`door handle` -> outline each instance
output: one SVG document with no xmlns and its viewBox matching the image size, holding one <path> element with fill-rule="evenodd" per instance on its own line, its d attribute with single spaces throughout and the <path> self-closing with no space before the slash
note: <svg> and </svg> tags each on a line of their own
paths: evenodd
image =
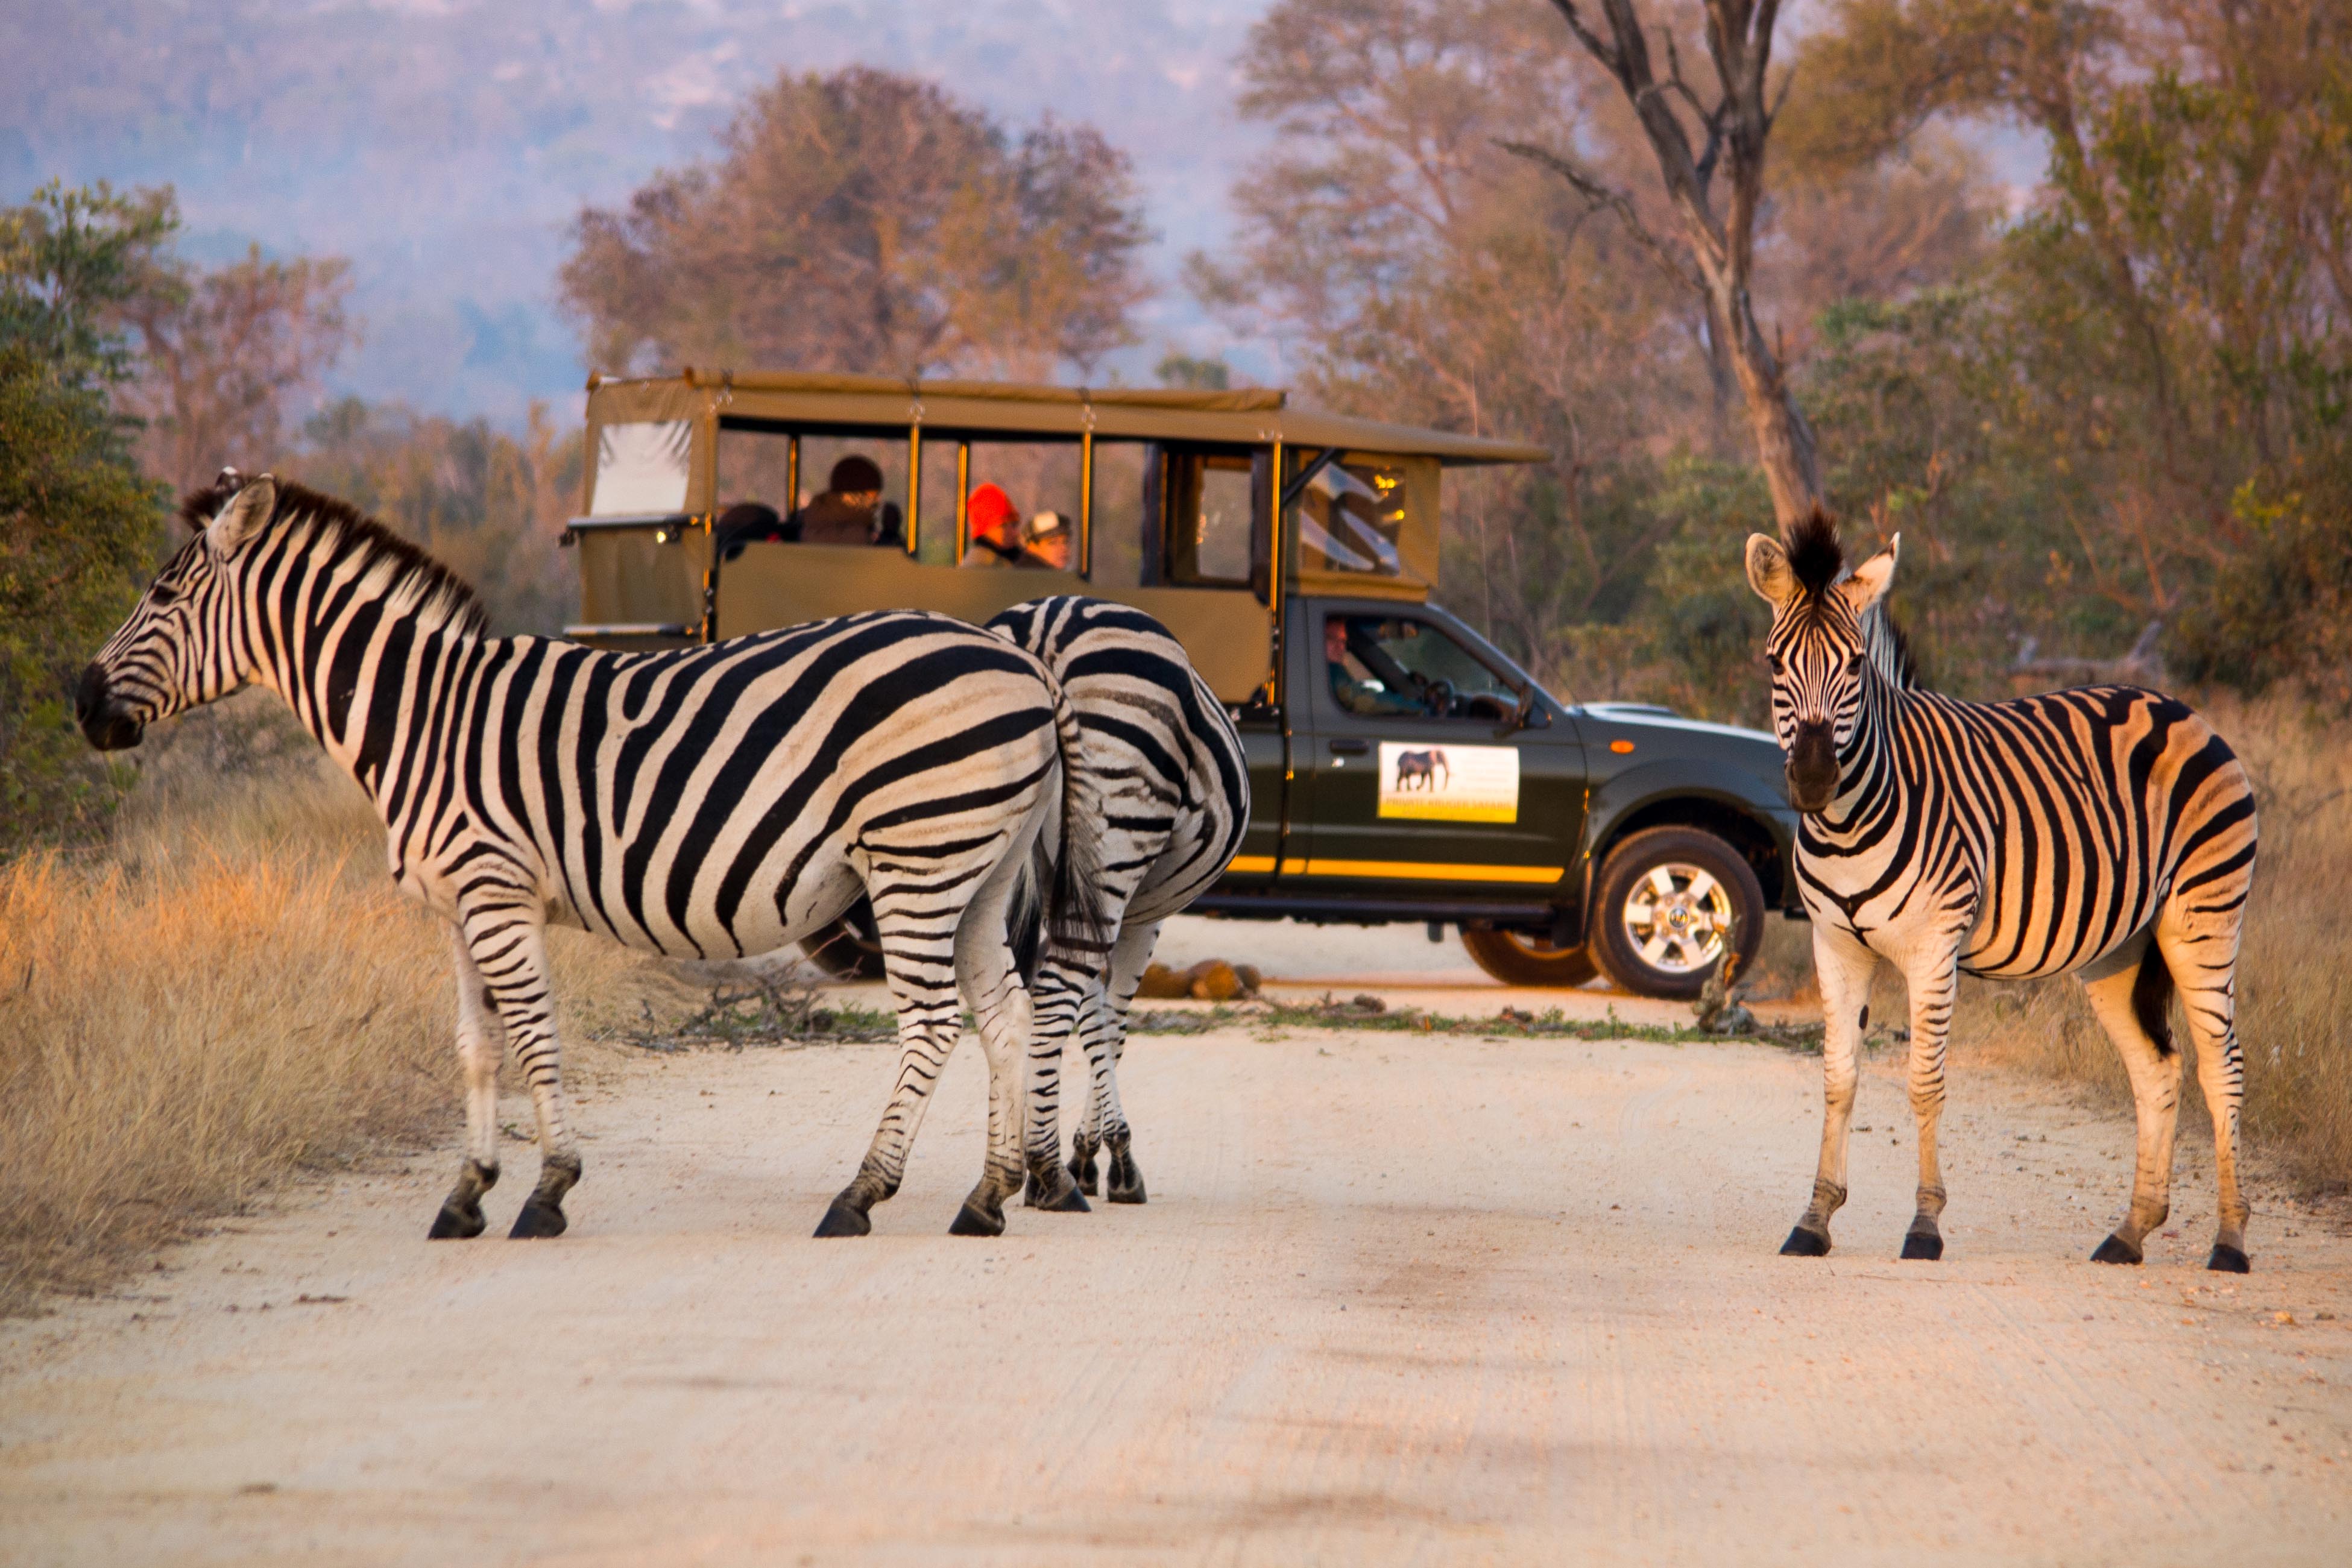
<svg viewBox="0 0 2352 1568">
<path fill-rule="evenodd" d="M 1341 755 L 1361 755 L 1370 751 L 1370 742 L 1360 739 L 1334 739 L 1329 742 L 1329 748 L 1332 753 Z"/>
</svg>

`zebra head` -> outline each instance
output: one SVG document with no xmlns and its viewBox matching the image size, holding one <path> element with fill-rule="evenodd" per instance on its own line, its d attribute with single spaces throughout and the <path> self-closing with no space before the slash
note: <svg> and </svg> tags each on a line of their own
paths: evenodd
<svg viewBox="0 0 2352 1568">
<path fill-rule="evenodd" d="M 192 498 L 183 514 L 197 531 L 159 572 L 134 610 L 84 671 L 76 692 L 76 716 L 88 740 L 100 751 L 138 746 L 147 724 L 231 693 L 247 678 L 239 628 L 236 562 L 274 515 L 277 486 L 268 474 L 248 481 L 226 469 L 212 488 Z"/>
<path fill-rule="evenodd" d="M 1787 547 L 1762 534 L 1750 535 L 1746 552 L 1747 577 L 1755 591 L 1773 607 L 1773 622 L 1766 641 L 1774 732 L 1786 755 L 1786 779 L 1790 802 L 1801 812 L 1820 813 L 1836 799 L 1843 758 L 1851 757 L 1873 665 L 1876 613 L 1894 577 L 1900 540 L 1849 573 L 1832 521 L 1819 510 L 1792 529 Z"/>
</svg>

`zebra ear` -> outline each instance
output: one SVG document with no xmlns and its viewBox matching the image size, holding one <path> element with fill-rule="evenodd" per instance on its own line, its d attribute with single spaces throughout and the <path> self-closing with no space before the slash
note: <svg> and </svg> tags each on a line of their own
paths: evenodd
<svg viewBox="0 0 2352 1568">
<path fill-rule="evenodd" d="M 271 476 L 264 475 L 245 485 L 205 530 L 207 549 L 216 559 L 226 560 L 260 531 L 275 511 L 276 487 Z"/>
<path fill-rule="evenodd" d="M 1887 549 L 1868 559 L 1838 586 L 1838 591 L 1847 598 L 1857 613 L 1864 612 L 1881 601 L 1891 587 L 1899 554 L 1900 533 L 1891 538 Z"/>
<path fill-rule="evenodd" d="M 1747 543 L 1746 568 L 1748 579 L 1754 591 L 1777 610 L 1788 601 L 1796 590 L 1796 581 L 1784 549 L 1778 541 L 1761 533 L 1753 533 Z"/>
</svg>

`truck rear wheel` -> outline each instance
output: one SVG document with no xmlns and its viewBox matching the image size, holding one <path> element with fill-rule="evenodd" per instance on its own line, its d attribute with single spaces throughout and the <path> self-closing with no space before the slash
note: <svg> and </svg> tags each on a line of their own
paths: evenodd
<svg viewBox="0 0 2352 1568">
<path fill-rule="evenodd" d="M 1723 955 L 1726 938 L 1736 941 L 1741 968 L 1751 962 L 1760 944 L 1765 911 L 1761 887 L 1752 868 L 1734 848 L 1710 833 L 1690 828 L 1661 827 L 1632 834 L 1613 850 L 1604 863 L 1592 914 L 1591 950 L 1613 982 L 1637 996 L 1684 1000 L 1697 997 Z"/>
<path fill-rule="evenodd" d="M 1573 988 L 1591 979 L 1598 970 L 1585 947 L 1556 947 L 1548 939 L 1529 932 L 1465 928 L 1460 933 L 1465 949 L 1483 971 L 1506 985 Z"/>
<path fill-rule="evenodd" d="M 886 977 L 882 948 L 870 904 L 862 896 L 842 917 L 814 933 L 802 942 L 803 952 L 817 967 L 837 979 L 879 979 Z"/>
</svg>

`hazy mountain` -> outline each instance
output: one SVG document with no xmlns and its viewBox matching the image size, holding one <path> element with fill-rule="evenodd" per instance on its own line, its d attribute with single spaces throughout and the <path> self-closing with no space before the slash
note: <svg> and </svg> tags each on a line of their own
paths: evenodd
<svg viewBox="0 0 2352 1568">
<path fill-rule="evenodd" d="M 577 338 L 551 303 L 566 227 L 583 202 L 614 203 L 655 168 L 701 157 L 738 95 L 777 73 L 863 62 L 923 75 L 1016 122 L 1047 113 L 1095 122 L 1137 159 L 1165 278 L 1184 251 L 1221 240 L 1231 177 L 1262 139 L 1231 113 L 1231 61 L 1265 0 L 601 0 L 593 5 L 533 0 L 79 0 L 66 7 L 9 0 L 0 16 L 0 190 L 13 202 L 47 177 L 177 186 L 194 256 L 228 256 L 256 239 L 276 254 L 337 253 L 352 258 L 366 340 L 339 374 L 337 390 L 404 398 L 427 410 L 514 418 L 531 397 L 571 398 L 583 379 Z M 1166 340 L 1209 348 L 1216 338 L 1173 286 L 1156 303 L 1127 375 L 1140 380 Z"/>
</svg>

